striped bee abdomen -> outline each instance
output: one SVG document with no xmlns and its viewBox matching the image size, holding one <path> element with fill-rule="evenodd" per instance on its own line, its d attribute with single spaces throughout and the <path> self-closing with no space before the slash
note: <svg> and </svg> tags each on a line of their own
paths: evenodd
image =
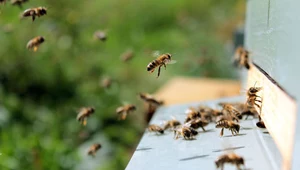
<svg viewBox="0 0 300 170">
<path fill-rule="evenodd" d="M 159 64 L 160 63 L 156 60 L 153 60 L 152 62 L 147 65 L 147 71 L 150 71 L 157 67 Z"/>
</svg>

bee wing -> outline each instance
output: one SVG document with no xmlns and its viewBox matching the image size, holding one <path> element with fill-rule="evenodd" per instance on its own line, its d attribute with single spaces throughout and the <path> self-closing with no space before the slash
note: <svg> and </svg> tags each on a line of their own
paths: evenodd
<svg viewBox="0 0 300 170">
<path fill-rule="evenodd" d="M 174 64 L 178 62 L 176 60 L 172 60 L 166 63 L 169 64 Z"/>
<path fill-rule="evenodd" d="M 172 120 L 177 120 L 175 116 L 170 116 Z"/>
<path fill-rule="evenodd" d="M 156 57 L 159 57 L 161 55 L 160 51 L 156 50 L 154 52 L 153 50 L 152 57 L 158 58 Z"/>
</svg>

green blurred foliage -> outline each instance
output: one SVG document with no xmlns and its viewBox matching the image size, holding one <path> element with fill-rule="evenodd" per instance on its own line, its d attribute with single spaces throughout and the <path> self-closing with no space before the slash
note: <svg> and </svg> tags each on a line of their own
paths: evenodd
<svg viewBox="0 0 300 170">
<path fill-rule="evenodd" d="M 229 56 L 224 47 L 224 42 L 228 41 L 234 28 L 243 20 L 243 1 L 229 0 L 225 1 L 173 0 L 101 0 L 97 1 L 87 0 L 65 0 L 61 1 L 45 0 L 30 0 L 22 10 L 8 3 L 0 6 L 0 128 L 0 169 L 28 169 L 32 170 L 51 169 L 75 169 L 81 166 L 85 166 L 86 148 L 80 150 L 88 141 L 95 140 L 99 142 L 107 140 L 107 146 L 103 145 L 103 150 L 108 149 L 102 155 L 87 161 L 96 163 L 95 167 L 99 169 L 124 169 L 128 162 L 144 130 L 145 125 L 142 104 L 136 97 L 139 92 L 155 92 L 161 85 L 174 76 L 203 76 L 232 78 L 233 73 L 229 61 Z M 177 63 L 173 65 L 169 65 L 166 72 L 163 68 L 160 78 L 156 80 L 156 73 L 148 74 L 146 70 L 147 65 L 152 59 L 152 53 L 157 50 L 163 53 L 170 52 Z M 137 112 L 129 116 L 126 121 L 121 122 L 116 119 L 115 109 L 125 101 L 139 106 Z M 48 8 L 48 15 L 38 18 L 33 23 L 30 18 L 20 19 L 20 13 L 26 8 L 44 6 Z M 92 106 L 96 108 L 96 113 L 89 119 L 86 127 L 82 127 L 76 120 L 77 109 L 83 106 Z M 26 44 L 30 39 L 39 35 L 44 36 L 46 40 L 36 53 L 26 50 Z M 93 39 L 93 35 L 96 30 L 106 30 L 109 39 L 105 43 Z M 132 61 L 125 63 L 121 62 L 120 55 L 128 49 L 132 49 L 135 55 Z M 105 89 L 100 86 L 100 79 L 108 75 L 114 80 L 111 88 Z M 102 139 L 94 136 L 98 134 L 103 134 Z"/>
</svg>

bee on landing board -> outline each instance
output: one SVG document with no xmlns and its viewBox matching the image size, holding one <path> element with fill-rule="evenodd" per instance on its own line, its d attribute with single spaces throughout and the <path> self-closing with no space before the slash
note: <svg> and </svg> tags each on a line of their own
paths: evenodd
<svg viewBox="0 0 300 170">
<path fill-rule="evenodd" d="M 39 7 L 35 8 L 32 8 L 28 9 L 23 12 L 22 17 L 32 17 L 32 21 L 34 21 L 37 15 L 37 17 L 39 17 L 47 14 L 47 9 L 44 7 Z"/>
<path fill-rule="evenodd" d="M 262 89 L 262 87 L 256 87 L 256 82 L 252 88 L 251 86 L 247 92 L 247 99 L 246 104 L 245 104 L 248 110 L 255 115 L 260 114 L 261 112 L 262 103 L 262 99 L 257 93 L 261 91 Z M 265 128 L 264 122 L 261 119 L 259 115 L 259 121 L 256 125 L 261 128 Z M 259 111 L 258 113 L 255 107 L 256 107 L 260 110 Z"/>
<path fill-rule="evenodd" d="M 205 120 L 203 120 L 199 118 L 196 119 L 193 119 L 186 123 L 186 125 L 193 128 L 193 129 L 197 129 L 201 127 L 204 132 L 207 131 L 203 128 L 209 124 L 209 122 Z"/>
<path fill-rule="evenodd" d="M 230 104 L 225 104 L 221 106 L 223 107 L 223 108 L 221 112 L 222 112 L 224 116 L 229 118 L 233 120 L 236 120 L 238 123 L 239 119 L 238 117 L 242 114 L 238 111 L 240 110 L 238 110 Z"/>
<path fill-rule="evenodd" d="M 216 122 L 216 128 L 222 128 L 220 134 L 220 136 L 223 136 L 224 129 L 227 129 L 231 131 L 232 135 L 234 135 L 234 136 L 238 134 L 240 129 L 240 125 L 237 123 L 233 121 L 224 119 L 222 119 Z"/>
<path fill-rule="evenodd" d="M 40 45 L 44 42 L 45 42 L 45 41 L 44 37 L 40 36 L 36 37 L 32 39 L 28 42 L 26 47 L 28 48 L 26 49 L 33 50 L 35 52 L 37 51 Z"/>
<path fill-rule="evenodd" d="M 185 111 L 185 112 L 187 115 L 186 119 L 185 119 L 184 123 L 186 123 L 193 119 L 200 118 L 201 118 L 201 116 L 200 112 L 196 109 L 192 107 L 190 107 L 190 108 Z"/>
<path fill-rule="evenodd" d="M 81 124 L 85 126 L 87 123 L 87 118 L 96 111 L 95 110 L 93 107 L 84 107 L 82 108 L 81 108 L 77 116 L 77 119 L 80 123 Z"/>
<path fill-rule="evenodd" d="M 211 122 L 215 121 L 215 120 L 217 116 L 221 116 L 222 114 L 222 112 L 218 110 L 216 110 L 206 106 L 201 105 L 198 107 L 201 117 L 202 120 L 207 120 L 205 121 Z"/>
<path fill-rule="evenodd" d="M 148 129 L 149 132 L 154 132 L 158 134 L 164 134 L 164 129 L 161 127 L 157 125 L 152 124 L 150 125 L 149 125 L 147 129 Z"/>
<path fill-rule="evenodd" d="M 171 129 L 173 130 L 180 125 L 182 124 L 177 120 L 174 118 L 173 119 L 166 122 L 164 126 L 164 130 Z"/>
<path fill-rule="evenodd" d="M 228 153 L 230 154 L 226 154 L 219 156 L 215 162 L 215 164 L 218 170 L 219 169 L 224 170 L 224 166 L 227 162 L 227 164 L 232 164 L 236 166 L 238 170 L 241 170 L 240 166 L 244 166 L 244 158 L 234 153 Z"/>
<path fill-rule="evenodd" d="M 12 0 L 11 3 L 12 5 L 16 5 L 20 7 L 18 8 L 22 8 L 22 4 L 27 2 L 30 0 Z"/>
<path fill-rule="evenodd" d="M 87 154 L 93 156 L 91 157 L 95 157 L 96 152 L 102 147 L 101 144 L 97 143 L 98 144 L 94 144 L 91 146 L 90 147 Z"/>
<path fill-rule="evenodd" d="M 153 73 L 158 66 L 158 72 L 157 79 L 160 75 L 160 70 L 163 65 L 166 71 L 166 64 L 172 64 L 176 62 L 175 60 L 171 60 L 171 54 L 167 53 L 162 55 L 161 55 L 156 59 L 151 62 L 147 65 L 147 71 L 150 71 L 148 72 Z"/>
<path fill-rule="evenodd" d="M 235 52 L 234 59 L 234 65 L 238 67 L 242 67 L 242 66 L 246 68 L 246 69 L 250 69 L 249 60 L 249 51 L 246 50 L 242 47 L 238 47 Z"/>
<path fill-rule="evenodd" d="M 135 106 L 131 104 L 129 104 L 119 107 L 116 109 L 116 113 L 118 114 L 119 118 L 119 120 L 125 120 L 128 114 L 136 110 L 136 106 Z"/>
<path fill-rule="evenodd" d="M 189 127 L 185 125 L 181 126 L 181 127 L 174 130 L 174 138 L 177 140 L 180 136 L 184 138 L 186 140 L 190 140 L 194 139 L 194 138 L 198 133 L 198 131 L 197 131 L 191 127 Z"/>
</svg>

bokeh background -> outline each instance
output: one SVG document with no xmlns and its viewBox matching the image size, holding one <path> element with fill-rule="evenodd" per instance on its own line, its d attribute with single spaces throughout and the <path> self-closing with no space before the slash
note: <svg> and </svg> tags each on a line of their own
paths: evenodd
<svg viewBox="0 0 300 170">
<path fill-rule="evenodd" d="M 92 169 L 107 170 L 124 169 L 135 149 L 146 126 L 144 119 L 143 104 L 137 97 L 138 92 L 154 93 L 162 85 L 174 76 L 185 76 L 235 78 L 230 61 L 232 53 L 233 33 L 237 27 L 243 24 L 245 9 L 245 0 L 228 0 L 224 1 L 210 0 L 201 1 L 197 0 L 97 0 L 31 0 L 23 5 L 23 9 L 13 6 L 9 2 L 0 6 L 0 169 L 24 169 L 37 170 L 48 169 L 55 170 Z M 172 54 L 177 63 L 162 71 L 160 78 L 156 80 L 156 72 L 152 74 L 147 73 L 146 66 L 153 58 L 151 54 L 155 51 Z M 48 15 L 38 18 L 33 23 L 30 18 L 20 20 L 19 16 L 26 8 L 43 6 L 48 8 Z M 124 103 L 130 103 L 138 105 L 138 110 L 124 121 L 118 121 L 115 109 Z M 77 110 L 84 106 L 92 106 L 96 108 L 95 114 L 90 117 L 86 127 L 81 126 L 76 120 Z M 39 35 L 44 36 L 46 40 L 36 53 L 26 50 L 26 44 L 32 38 Z M 86 153 L 89 146 L 97 141 L 104 145 L 95 158 L 88 157 Z M 98 30 L 106 31 L 108 38 L 106 42 L 96 41 L 93 37 L 93 33 Z M 128 50 L 133 50 L 134 58 L 127 63 L 121 62 L 120 55 Z M 101 80 L 105 77 L 112 77 L 113 85 L 107 89 L 101 87 Z"/>
</svg>

